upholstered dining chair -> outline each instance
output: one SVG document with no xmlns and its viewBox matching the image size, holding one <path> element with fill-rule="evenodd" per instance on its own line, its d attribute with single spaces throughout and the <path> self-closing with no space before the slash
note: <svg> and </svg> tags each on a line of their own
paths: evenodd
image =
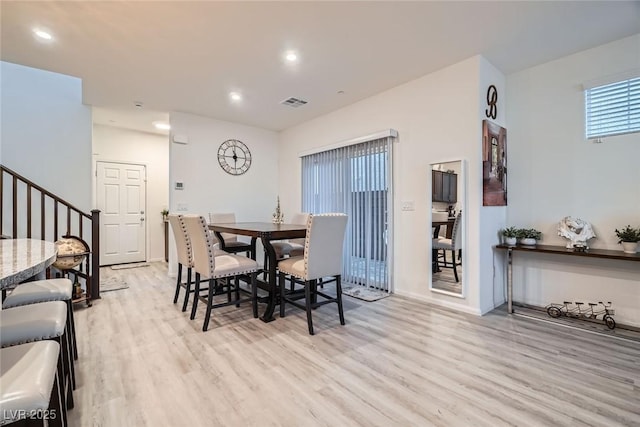
<svg viewBox="0 0 640 427">
<path fill-rule="evenodd" d="M 178 265 L 177 279 L 175 293 L 173 303 L 176 304 L 178 300 L 181 287 L 185 288 L 185 294 L 182 308 L 182 312 L 186 311 L 188 303 L 189 295 L 191 291 L 192 278 L 193 258 L 191 243 L 182 216 L 178 214 L 169 214 L 168 219 L 173 233 L 177 251 Z M 186 283 L 182 283 L 182 272 L 183 266 L 187 268 L 187 279 Z"/>
<path fill-rule="evenodd" d="M 236 254 L 246 252 L 247 256 L 252 257 L 251 254 L 252 249 L 251 244 L 244 242 L 238 240 L 238 236 L 230 233 L 221 233 L 224 240 L 224 249 L 226 252 Z M 235 213 L 209 213 L 209 219 L 210 223 L 236 223 Z M 216 235 L 212 233 L 214 239 L 214 243 L 219 243 Z M 219 248 L 223 248 L 221 244 Z"/>
<path fill-rule="evenodd" d="M 452 234 L 450 239 L 440 237 L 432 239 L 432 249 L 437 252 L 436 259 L 437 267 L 452 268 L 454 273 L 455 281 L 459 282 L 457 267 L 462 265 L 461 248 L 462 250 L 462 235 L 461 231 L 462 215 L 462 211 L 460 211 L 456 217 L 453 226 Z M 452 258 L 451 262 L 447 261 L 446 252 L 451 251 Z M 458 252 L 458 260 L 456 260 L 456 255 Z M 440 251 L 442 251 L 442 255 L 440 255 Z"/>
<path fill-rule="evenodd" d="M 190 319 L 195 319 L 198 301 L 201 297 L 200 292 L 200 286 L 202 279 L 208 280 L 208 297 L 203 300 L 207 303 L 205 319 L 202 330 L 207 331 L 212 309 L 232 305 L 238 306 L 244 302 L 252 302 L 253 317 L 258 317 L 257 308 L 257 294 L 256 277 L 258 266 L 256 261 L 247 257 L 231 254 L 226 254 L 215 256 L 215 251 L 213 235 L 209 232 L 207 223 L 204 217 L 195 215 L 184 215 L 183 220 L 192 245 L 195 275 L 195 294 Z M 246 275 L 250 277 L 251 294 L 249 298 L 240 299 L 240 293 L 239 278 Z M 227 294 L 227 302 L 214 303 L 214 297 L 223 293 Z M 232 291 L 236 298 L 232 300 Z"/>
<path fill-rule="evenodd" d="M 337 303 L 340 322 L 341 326 L 345 324 L 342 301 L 341 276 L 344 238 L 348 216 L 344 214 L 321 214 L 309 216 L 305 241 L 304 254 L 279 261 L 280 313 L 281 318 L 285 316 L 285 305 L 288 303 L 306 311 L 309 334 L 314 335 L 312 316 L 312 310 L 320 306 L 330 303 Z M 334 277 L 336 285 L 336 296 L 332 297 L 318 290 L 318 281 L 325 277 Z M 285 286 L 285 275 L 290 275 L 304 282 L 304 290 L 294 291 L 286 291 Z M 305 305 L 298 303 L 301 298 L 305 298 Z M 323 297 L 322 301 L 317 300 L 318 296 Z"/>
</svg>

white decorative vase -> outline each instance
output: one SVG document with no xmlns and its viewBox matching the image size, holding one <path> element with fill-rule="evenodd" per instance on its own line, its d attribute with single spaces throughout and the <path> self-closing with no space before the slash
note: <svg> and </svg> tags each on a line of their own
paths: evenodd
<svg viewBox="0 0 640 427">
<path fill-rule="evenodd" d="M 623 249 L 624 253 L 629 253 L 633 254 L 637 252 L 638 244 L 638 242 L 621 242 Z"/>
<path fill-rule="evenodd" d="M 536 239 L 532 238 L 522 238 L 520 241 L 521 244 L 527 246 L 535 246 L 536 244 Z"/>
<path fill-rule="evenodd" d="M 517 238 L 515 237 L 505 237 L 504 240 L 505 245 L 511 246 L 515 246 L 517 242 Z"/>
</svg>

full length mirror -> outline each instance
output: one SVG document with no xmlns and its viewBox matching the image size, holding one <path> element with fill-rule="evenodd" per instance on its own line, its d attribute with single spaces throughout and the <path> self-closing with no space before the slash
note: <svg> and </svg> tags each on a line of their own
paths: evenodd
<svg viewBox="0 0 640 427">
<path fill-rule="evenodd" d="M 443 293 L 459 297 L 464 297 L 463 279 L 464 275 L 464 241 L 465 185 L 464 164 L 462 160 L 431 164 L 431 236 L 432 240 L 431 263 L 431 278 L 430 285 L 432 291 Z"/>
</svg>

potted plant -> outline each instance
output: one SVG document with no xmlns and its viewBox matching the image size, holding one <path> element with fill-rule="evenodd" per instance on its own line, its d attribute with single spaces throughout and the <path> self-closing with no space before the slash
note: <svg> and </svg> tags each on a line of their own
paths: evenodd
<svg viewBox="0 0 640 427">
<path fill-rule="evenodd" d="M 616 229 L 615 228 L 615 232 L 619 240 L 618 244 L 622 244 L 624 253 L 637 253 L 638 242 L 640 242 L 640 228 L 634 228 L 629 225 L 626 226 L 620 230 Z"/>
<path fill-rule="evenodd" d="M 163 219 L 163 221 L 166 221 L 167 219 L 168 213 L 169 215 L 169 210 L 167 209 L 163 209 L 161 212 Z"/>
<path fill-rule="evenodd" d="M 518 230 L 514 227 L 508 227 L 504 229 L 503 229 L 501 233 L 504 238 L 504 243 L 509 246 L 515 246 L 517 241 L 518 234 Z"/>
<path fill-rule="evenodd" d="M 536 245 L 537 241 L 541 239 L 542 233 L 535 229 L 519 229 L 517 232 L 517 236 L 520 240 L 520 244 L 530 246 Z"/>
</svg>

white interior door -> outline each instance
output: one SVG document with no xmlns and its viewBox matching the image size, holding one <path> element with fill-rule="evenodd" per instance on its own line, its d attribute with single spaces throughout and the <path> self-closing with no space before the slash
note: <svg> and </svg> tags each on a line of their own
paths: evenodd
<svg viewBox="0 0 640 427">
<path fill-rule="evenodd" d="M 100 211 L 100 265 L 107 265 L 146 261 L 145 243 L 146 239 L 146 226 L 145 222 L 146 206 L 145 190 L 146 186 L 146 173 L 145 166 L 121 163 L 97 162 L 97 207 Z"/>
</svg>

